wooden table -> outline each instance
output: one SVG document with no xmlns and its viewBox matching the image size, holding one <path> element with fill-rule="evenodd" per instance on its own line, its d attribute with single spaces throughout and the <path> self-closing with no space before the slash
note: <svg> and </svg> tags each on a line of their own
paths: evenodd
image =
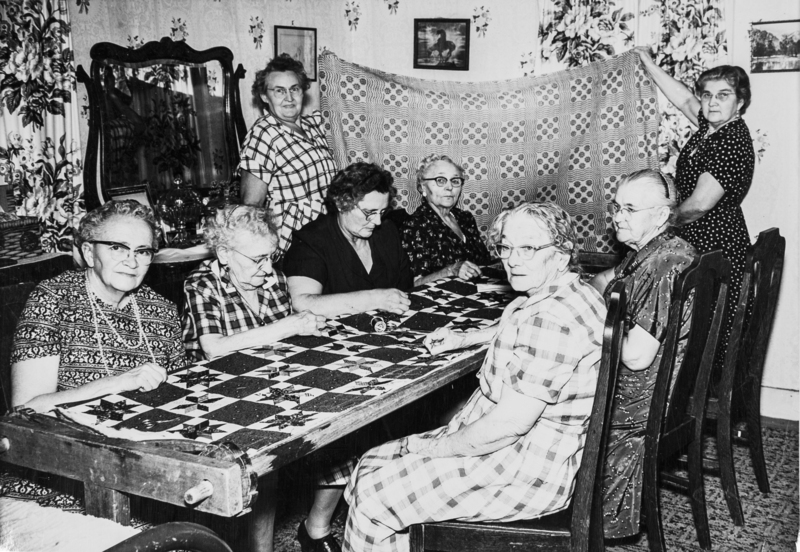
<svg viewBox="0 0 800 552">
<path fill-rule="evenodd" d="M 254 539 L 271 549 L 276 473 L 282 467 L 479 368 L 485 348 L 430 358 L 420 341 L 427 331 L 446 322 L 463 327 L 479 327 L 493 323 L 510 297 L 497 293 L 477 293 L 477 288 L 456 280 L 443 280 L 414 292 L 410 314 L 388 323 L 397 328 L 381 334 L 355 329 L 369 323 L 369 316 L 352 316 L 333 321 L 328 337 L 289 338 L 273 349 L 247 350 L 174 372 L 157 391 L 110 396 L 69 408 L 69 412 L 93 417 L 101 426 L 159 430 L 193 437 L 185 440 L 141 442 L 109 437 L 46 415 L 0 418 L 0 434 L 8 448 L 0 456 L 2 461 L 84 481 L 87 513 L 126 524 L 130 523 L 129 494 L 187 507 L 187 491 L 201 484 L 214 492 L 193 506 L 197 510 L 229 517 L 257 510 L 252 526 L 262 533 Z M 261 421 L 224 425 L 242 404 L 257 411 L 248 415 L 257 417 L 272 412 Z M 208 443 L 234 442 L 239 447 L 208 447 Z M 255 508 L 255 482 L 260 478 L 260 499 Z M 198 454 L 200 450 L 213 451 L 210 457 Z"/>
</svg>

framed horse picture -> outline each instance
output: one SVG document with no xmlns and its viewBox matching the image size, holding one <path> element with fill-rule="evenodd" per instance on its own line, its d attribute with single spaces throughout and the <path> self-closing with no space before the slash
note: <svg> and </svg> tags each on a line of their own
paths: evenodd
<svg viewBox="0 0 800 552">
<path fill-rule="evenodd" d="M 414 19 L 414 58 L 413 67 L 417 69 L 427 69 L 465 71 L 469 70 L 469 45 L 470 19 Z"/>
</svg>

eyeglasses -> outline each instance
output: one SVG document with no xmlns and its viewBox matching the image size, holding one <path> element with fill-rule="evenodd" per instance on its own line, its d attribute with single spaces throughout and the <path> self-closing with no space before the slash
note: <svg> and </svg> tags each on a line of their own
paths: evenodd
<svg viewBox="0 0 800 552">
<path fill-rule="evenodd" d="M 499 258 L 504 259 L 510 258 L 512 251 L 516 250 L 520 259 L 525 260 L 531 260 L 536 252 L 551 246 L 556 245 L 552 242 L 538 246 L 532 246 L 528 245 L 522 246 L 515 246 L 499 243 L 494 246 L 495 252 Z"/>
<path fill-rule="evenodd" d="M 270 88 L 266 89 L 272 92 L 281 99 L 286 98 L 287 95 L 290 94 L 294 97 L 302 96 L 303 92 L 302 88 L 296 85 L 287 89 L 282 87 Z"/>
<path fill-rule="evenodd" d="M 665 207 L 664 205 L 659 205 L 647 207 L 636 209 L 629 207 L 624 207 L 615 202 L 610 202 L 612 203 L 607 204 L 607 210 L 612 216 L 618 213 L 622 214 L 626 218 L 630 217 L 633 213 L 637 213 L 643 211 L 654 209 L 654 208 Z"/>
<path fill-rule="evenodd" d="M 128 246 L 119 242 L 98 240 L 90 240 L 88 243 L 106 245 L 109 249 L 110 257 L 116 262 L 121 262 L 129 259 L 132 251 L 135 260 L 140 264 L 145 265 L 149 265 L 153 260 L 156 250 L 152 248 L 138 248 L 134 250 Z"/>
<path fill-rule="evenodd" d="M 455 177 L 448 180 L 446 177 L 438 176 L 440 177 L 426 178 L 422 178 L 421 181 L 434 181 L 438 187 L 445 187 L 448 182 L 455 188 L 461 187 L 464 183 L 466 179 L 463 177 Z"/>
<path fill-rule="evenodd" d="M 276 251 L 266 255 L 256 258 L 251 257 L 242 253 L 236 249 L 230 248 L 230 250 L 235 252 L 244 257 L 253 263 L 257 267 L 259 267 L 268 261 L 275 262 L 280 254 Z"/>
<path fill-rule="evenodd" d="M 385 216 L 389 209 L 385 209 L 380 211 L 366 211 L 357 205 L 355 207 L 363 214 L 368 221 L 376 217 L 376 216 L 381 219 Z"/>
<path fill-rule="evenodd" d="M 706 92 L 701 93 L 700 97 L 701 101 L 705 102 L 709 102 L 713 96 L 719 102 L 724 102 L 728 100 L 731 96 L 735 96 L 735 93 L 730 91 L 721 91 L 713 95 L 712 93 Z"/>
</svg>

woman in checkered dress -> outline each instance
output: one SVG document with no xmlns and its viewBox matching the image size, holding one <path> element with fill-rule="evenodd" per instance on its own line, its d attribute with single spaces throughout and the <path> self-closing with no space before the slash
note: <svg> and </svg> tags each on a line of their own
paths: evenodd
<svg viewBox="0 0 800 552">
<path fill-rule="evenodd" d="M 264 70 L 257 72 L 252 91 L 267 110 L 267 114 L 256 121 L 246 135 L 240 154 L 241 195 L 243 204 L 266 206 L 280 219 L 277 255 L 282 256 L 290 245 L 293 232 L 326 212 L 324 202 L 327 188 L 337 169 L 321 127 L 322 119 L 318 111 L 308 116 L 302 116 L 304 93 L 310 84 L 302 63 L 282 53 L 269 62 Z"/>
<path fill-rule="evenodd" d="M 206 243 L 217 258 L 204 262 L 189 275 L 184 283 L 185 307 L 182 320 L 184 343 L 190 360 L 196 361 L 222 356 L 242 349 L 261 346 L 297 335 L 319 334 L 319 329 L 325 326 L 325 317 L 306 312 L 293 312 L 285 275 L 272 267 L 272 261 L 276 253 L 278 239 L 277 230 L 266 209 L 240 205 L 232 205 L 219 210 L 205 221 L 204 234 Z"/>
<path fill-rule="evenodd" d="M 497 217 L 488 236 L 503 263 L 512 287 L 523 295 L 507 306 L 498 325 L 462 334 L 443 327 L 429 335 L 424 342 L 433 354 L 488 341 L 489 349 L 479 375 L 480 387 L 447 426 L 384 444 L 369 451 L 362 458 L 344 493 L 350 505 L 343 550 L 364 551 L 408 550 L 407 526 L 418 523 L 449 520 L 480 521 L 532 518 L 565 509 L 570 502 L 594 396 L 606 310 L 601 295 L 577 275 L 577 242 L 574 226 L 568 214 L 554 204 L 524 204 Z"/>
</svg>

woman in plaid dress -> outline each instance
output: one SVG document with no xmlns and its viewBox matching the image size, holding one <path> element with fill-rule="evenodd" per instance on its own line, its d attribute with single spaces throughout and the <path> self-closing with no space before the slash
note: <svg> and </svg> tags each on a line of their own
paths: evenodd
<svg viewBox="0 0 800 552">
<path fill-rule="evenodd" d="M 325 212 L 324 200 L 328 186 L 336 172 L 336 166 L 321 127 L 322 119 L 318 111 L 308 116 L 302 116 L 304 93 L 310 84 L 302 63 L 283 53 L 269 62 L 264 70 L 257 72 L 252 91 L 268 111 L 266 115 L 258 119 L 248 131 L 240 152 L 241 197 L 244 204 L 269 207 L 274 215 L 281 219 L 277 252 L 278 257 L 283 255 L 291 243 L 292 233 Z"/>
<path fill-rule="evenodd" d="M 480 387 L 447 426 L 384 444 L 369 451 L 362 458 L 344 493 L 350 507 L 346 528 L 344 550 L 365 551 L 408 550 L 408 537 L 404 530 L 412 524 L 447 520 L 480 521 L 532 518 L 562 510 L 569 505 L 580 461 L 594 395 L 606 312 L 601 295 L 577 275 L 577 242 L 574 226 L 568 214 L 554 204 L 524 204 L 497 217 L 488 236 L 503 263 L 512 287 L 523 295 L 507 306 L 498 325 L 462 334 L 443 327 L 429 335 L 424 342 L 433 354 L 488 341 L 489 349 L 479 375 Z"/>
</svg>

